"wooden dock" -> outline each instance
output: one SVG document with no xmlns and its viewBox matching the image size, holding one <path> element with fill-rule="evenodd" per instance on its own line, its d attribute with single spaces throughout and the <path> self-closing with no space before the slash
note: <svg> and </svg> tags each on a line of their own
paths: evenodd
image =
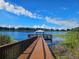
<svg viewBox="0 0 79 59">
<path fill-rule="evenodd" d="M 54 59 L 54 58 L 48 47 L 47 43 L 45 41 L 42 37 L 38 37 L 37 40 L 36 40 L 31 44 L 32 45 L 28 47 L 18 58 L 19 59 Z"/>
<path fill-rule="evenodd" d="M 54 59 L 54 57 L 53 54 L 51 52 L 47 44 L 45 41 L 43 37 L 36 37 L 36 38 L 32 38 L 25 42 L 25 41 L 20 42 L 20 45 L 21 43 L 24 42 L 20 47 L 18 44 L 17 46 L 15 45 L 15 47 L 14 48 L 11 46 L 11 48 L 10 48 L 10 44 L 9 47 L 7 48 L 7 46 L 4 46 L 4 47 L 0 48 L 0 54 L 1 56 L 0 56 L 0 59 L 2 58 L 3 59 L 4 58 L 4 59 Z M 31 44 L 30 45 L 28 45 L 28 47 L 26 45 L 31 42 Z M 4 49 L 4 47 L 6 47 L 7 49 Z M 21 50 L 22 48 L 25 48 L 23 50 Z M 3 48 L 4 50 L 1 49 Z M 7 50 L 9 49 L 10 51 Z M 28 42 L 30 40 L 30 42 Z M 13 43 L 12 45 L 14 45 Z M 16 50 L 15 52 L 14 50 Z M 10 55 L 12 53 L 12 55 Z M 7 53 L 7 52 L 9 52 Z M 16 55 L 18 55 L 16 56 Z M 27 42 L 28 42 L 28 43 Z M 24 45 L 24 46 L 23 46 Z M 13 49 L 12 48 L 13 48 Z M 21 48 L 21 49 L 20 49 Z M 2 51 L 1 50 L 2 50 Z M 19 51 L 18 50 L 19 50 Z M 6 56 L 7 55 L 7 56 Z M 3 56 L 3 57 L 2 57 Z M 5 56 L 5 57 L 4 57 Z"/>
</svg>

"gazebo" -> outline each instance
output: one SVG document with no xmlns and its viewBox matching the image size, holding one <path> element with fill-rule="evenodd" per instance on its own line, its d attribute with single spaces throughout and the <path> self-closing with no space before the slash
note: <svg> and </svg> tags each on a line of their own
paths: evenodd
<svg viewBox="0 0 79 59">
<path fill-rule="evenodd" d="M 27 35 L 30 37 L 38 36 L 42 36 L 45 40 L 49 40 L 52 41 L 52 35 L 48 33 L 47 33 L 43 30 L 37 30 L 31 34 Z"/>
<path fill-rule="evenodd" d="M 42 34 L 43 35 L 45 31 L 41 30 L 37 30 L 36 29 L 35 34 Z"/>
<path fill-rule="evenodd" d="M 45 32 L 42 30 L 37 30 L 34 32 Z"/>
</svg>

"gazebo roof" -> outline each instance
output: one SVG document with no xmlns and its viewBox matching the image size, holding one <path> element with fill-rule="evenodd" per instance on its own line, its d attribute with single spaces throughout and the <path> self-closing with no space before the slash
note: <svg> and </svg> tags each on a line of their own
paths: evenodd
<svg viewBox="0 0 79 59">
<path fill-rule="evenodd" d="M 38 31 L 34 31 L 37 32 L 45 32 L 42 30 L 36 30 Z"/>
</svg>

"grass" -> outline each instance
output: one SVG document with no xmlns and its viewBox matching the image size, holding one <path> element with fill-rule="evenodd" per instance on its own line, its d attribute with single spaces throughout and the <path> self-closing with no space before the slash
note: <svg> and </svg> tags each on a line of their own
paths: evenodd
<svg viewBox="0 0 79 59">
<path fill-rule="evenodd" d="M 54 36 L 56 36 L 64 39 L 64 41 L 58 45 L 65 47 L 62 49 L 56 48 L 55 51 L 57 58 L 58 59 L 64 59 L 62 58 L 67 59 L 78 59 L 79 57 L 79 32 L 68 32 L 64 35 L 60 34 L 62 35 L 58 34 Z M 63 52 L 62 52 L 59 51 L 65 51 Z M 60 56 L 59 53 L 61 53 L 61 54 Z M 63 50 L 66 49 L 66 51 Z M 63 55 L 62 56 L 63 53 L 65 54 Z M 60 52 L 56 52 L 58 51 Z"/>
<path fill-rule="evenodd" d="M 14 41 L 12 38 L 12 37 L 5 35 L 0 35 L 0 46 L 11 43 L 15 42 Z"/>
</svg>

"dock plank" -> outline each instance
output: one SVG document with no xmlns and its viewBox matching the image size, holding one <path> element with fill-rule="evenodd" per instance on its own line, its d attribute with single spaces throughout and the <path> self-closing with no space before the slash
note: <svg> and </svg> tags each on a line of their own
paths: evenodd
<svg viewBox="0 0 79 59">
<path fill-rule="evenodd" d="M 44 59 L 43 47 L 42 43 L 42 39 L 40 37 L 35 48 L 33 52 L 30 57 L 30 59 Z"/>
<path fill-rule="evenodd" d="M 39 39 L 35 40 L 24 52 L 16 59 L 27 59 L 30 54 L 32 51 L 35 45 L 38 40 Z"/>
<path fill-rule="evenodd" d="M 29 54 L 21 54 L 18 59 L 28 59 Z"/>
<path fill-rule="evenodd" d="M 17 58 L 19 59 L 54 59 L 54 58 L 48 46 L 43 37 L 38 37 L 26 50 Z M 30 58 L 28 58 L 28 57 L 29 57 Z"/>
<path fill-rule="evenodd" d="M 54 58 L 47 44 L 44 39 L 43 39 L 45 52 L 46 54 L 46 59 L 54 59 Z"/>
</svg>

